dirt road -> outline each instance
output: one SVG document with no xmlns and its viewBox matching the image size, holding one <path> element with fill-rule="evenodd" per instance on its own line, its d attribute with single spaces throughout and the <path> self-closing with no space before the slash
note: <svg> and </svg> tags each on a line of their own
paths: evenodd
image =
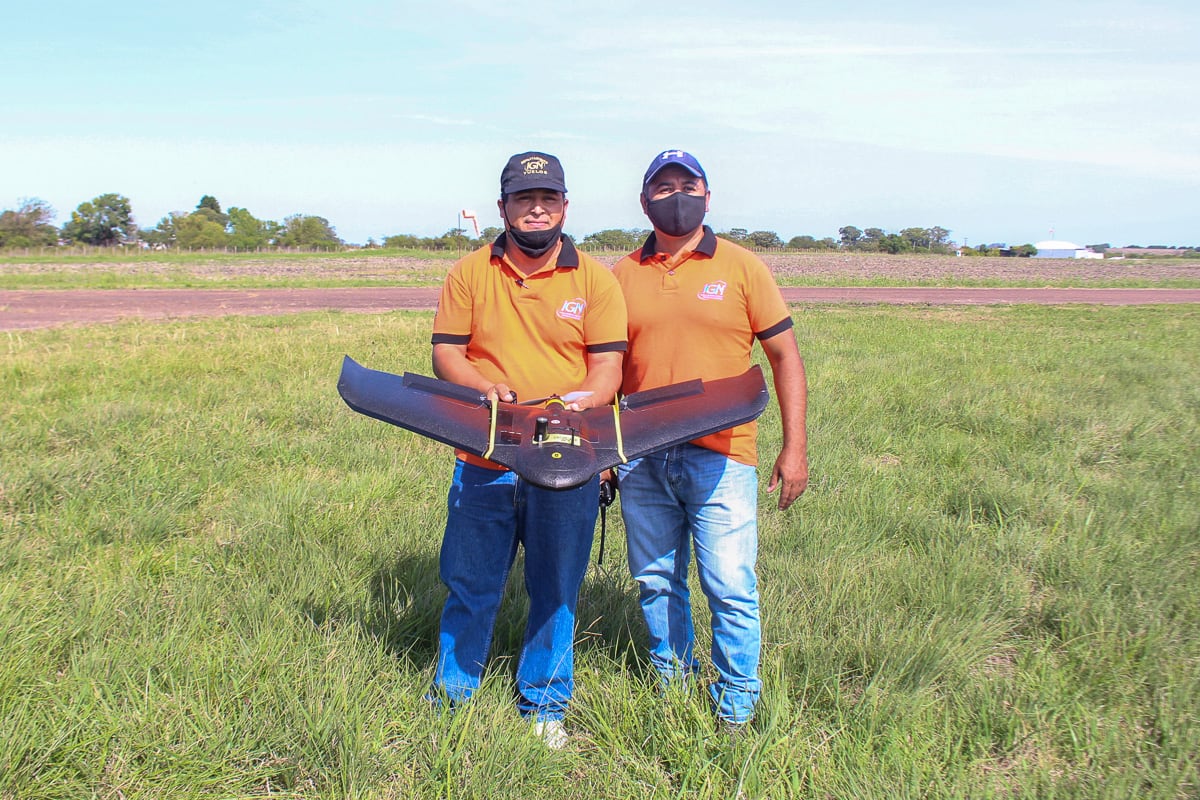
<svg viewBox="0 0 1200 800">
<path fill-rule="evenodd" d="M 353 288 L 220 290 L 186 289 L 88 290 L 0 290 L 0 330 L 33 329 L 63 325 L 109 323 L 125 318 L 163 319 L 195 316 L 268 315 L 320 310 L 368 313 L 381 313 L 397 309 L 433 309 L 437 301 L 437 288 Z M 841 303 L 933 305 L 1062 304 L 1130 305 L 1200 302 L 1200 289 L 1015 288 L 829 287 L 790 287 L 782 289 L 785 299 L 792 304 Z"/>
</svg>

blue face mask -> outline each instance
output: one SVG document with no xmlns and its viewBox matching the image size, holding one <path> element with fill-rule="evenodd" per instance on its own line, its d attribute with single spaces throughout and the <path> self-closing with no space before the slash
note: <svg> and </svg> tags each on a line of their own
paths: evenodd
<svg viewBox="0 0 1200 800">
<path fill-rule="evenodd" d="M 706 210 L 706 197 L 702 195 L 693 195 L 682 192 L 677 192 L 658 200 L 647 200 L 647 213 L 655 229 L 670 236 L 679 237 L 692 233 L 702 225 Z"/>
</svg>

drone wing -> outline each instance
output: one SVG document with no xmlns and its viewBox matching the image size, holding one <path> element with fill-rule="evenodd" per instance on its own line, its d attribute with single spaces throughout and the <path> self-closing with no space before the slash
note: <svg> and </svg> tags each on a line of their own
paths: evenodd
<svg viewBox="0 0 1200 800">
<path fill-rule="evenodd" d="M 756 418 L 767 405 L 768 396 L 760 367 L 754 366 L 741 376 L 705 382 L 697 380 L 628 395 L 617 404 L 574 412 L 554 400 L 542 408 L 503 403 L 493 404 L 473 389 L 411 373 L 402 376 L 368 369 L 345 357 L 338 389 L 345 402 L 355 411 L 454 446 L 508 467 L 530 482 L 546 488 L 559 489 L 580 485 L 601 471 L 662 448 L 685 442 Z"/>
<path fill-rule="evenodd" d="M 403 428 L 435 440 L 478 454 L 487 449 L 489 408 L 486 397 L 468 387 L 411 373 L 400 375 L 369 369 L 345 356 L 338 384 L 339 393 L 348 406 L 359 413 Z"/>
<path fill-rule="evenodd" d="M 631 460 L 661 449 L 702 437 L 756 419 L 766 408 L 769 398 L 761 368 L 755 365 L 739 376 L 707 381 L 694 380 L 630 394 L 621 400 L 620 429 L 623 440 L 623 460 Z"/>
</svg>

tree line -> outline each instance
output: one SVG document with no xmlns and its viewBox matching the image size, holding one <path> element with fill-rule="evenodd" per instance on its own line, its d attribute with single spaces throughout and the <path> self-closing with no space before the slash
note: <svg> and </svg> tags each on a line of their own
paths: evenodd
<svg viewBox="0 0 1200 800">
<path fill-rule="evenodd" d="M 248 209 L 234 206 L 224 212 L 217 198 L 204 194 L 193 211 L 168 213 L 153 228 L 139 228 L 134 221 L 130 199 L 115 193 L 107 193 L 80 204 L 60 228 L 51 224 L 56 214 L 47 202 L 36 198 L 21 200 L 18 208 L 0 212 L 0 248 L 51 247 L 59 244 L 103 246 L 131 245 L 156 248 L 253 250 L 273 247 L 331 249 L 346 246 L 327 219 L 318 216 L 294 214 L 280 222 L 256 218 Z M 895 232 L 849 225 L 839 228 L 839 238 L 799 235 L 785 241 L 774 231 L 733 228 L 716 235 L 758 250 L 845 251 L 891 253 L 947 253 L 958 250 L 970 255 L 999 254 L 986 247 L 958 248 L 949 238 L 950 231 L 942 227 L 911 227 Z M 499 227 L 486 227 L 473 239 L 461 228 L 453 228 L 434 238 L 401 233 L 384 237 L 380 244 L 370 238 L 365 246 L 436 251 L 459 251 L 490 241 L 502 232 Z M 579 246 L 586 250 L 629 252 L 641 246 L 650 232 L 646 229 L 606 229 L 583 236 Z M 1037 251 L 1030 244 L 1008 250 L 1012 255 L 1031 255 Z"/>
<path fill-rule="evenodd" d="M 288 216 L 281 222 L 259 219 L 246 209 L 232 206 L 225 213 L 216 197 L 205 194 L 192 212 L 173 212 L 164 217 L 152 228 L 139 228 L 135 223 L 129 199 L 117 193 L 107 193 L 80 204 L 60 228 L 51 224 L 56 214 L 49 204 L 37 198 L 21 200 L 18 208 L 0 212 L 0 247 L 51 247 L 59 244 L 100 246 L 134 245 L 147 247 L 192 249 L 223 248 L 251 250 L 269 247 L 334 248 L 345 245 L 331 224 L 323 217 L 300 214 Z"/>
<path fill-rule="evenodd" d="M 864 232 L 851 225 L 840 229 L 840 241 L 830 237 L 818 239 L 810 235 L 797 235 L 786 241 L 774 231 L 735 228 L 716 232 L 717 236 L 756 250 L 826 251 L 846 250 L 894 253 L 916 252 L 949 253 L 955 249 L 955 245 L 947 240 L 950 231 L 941 227 L 905 229 L 898 234 L 887 233 L 878 228 L 867 228 Z M 500 228 L 490 227 L 482 230 L 477 240 L 466 237 L 464 229 L 453 229 L 438 237 L 419 237 L 407 234 L 384 237 L 383 246 L 391 248 L 413 248 L 439 250 L 454 250 L 493 239 L 501 232 Z M 633 228 L 629 229 L 608 229 L 588 234 L 580 240 L 579 245 L 583 250 L 628 252 L 641 247 L 652 230 Z"/>
</svg>

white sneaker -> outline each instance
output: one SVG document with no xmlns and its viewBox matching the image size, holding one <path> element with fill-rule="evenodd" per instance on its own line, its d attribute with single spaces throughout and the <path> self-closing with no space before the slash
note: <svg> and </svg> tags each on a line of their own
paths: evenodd
<svg viewBox="0 0 1200 800">
<path fill-rule="evenodd" d="M 556 750 L 562 749 L 567 745 L 569 737 L 562 722 L 558 720 L 536 721 L 534 728 L 535 733 L 549 749 Z"/>
</svg>

